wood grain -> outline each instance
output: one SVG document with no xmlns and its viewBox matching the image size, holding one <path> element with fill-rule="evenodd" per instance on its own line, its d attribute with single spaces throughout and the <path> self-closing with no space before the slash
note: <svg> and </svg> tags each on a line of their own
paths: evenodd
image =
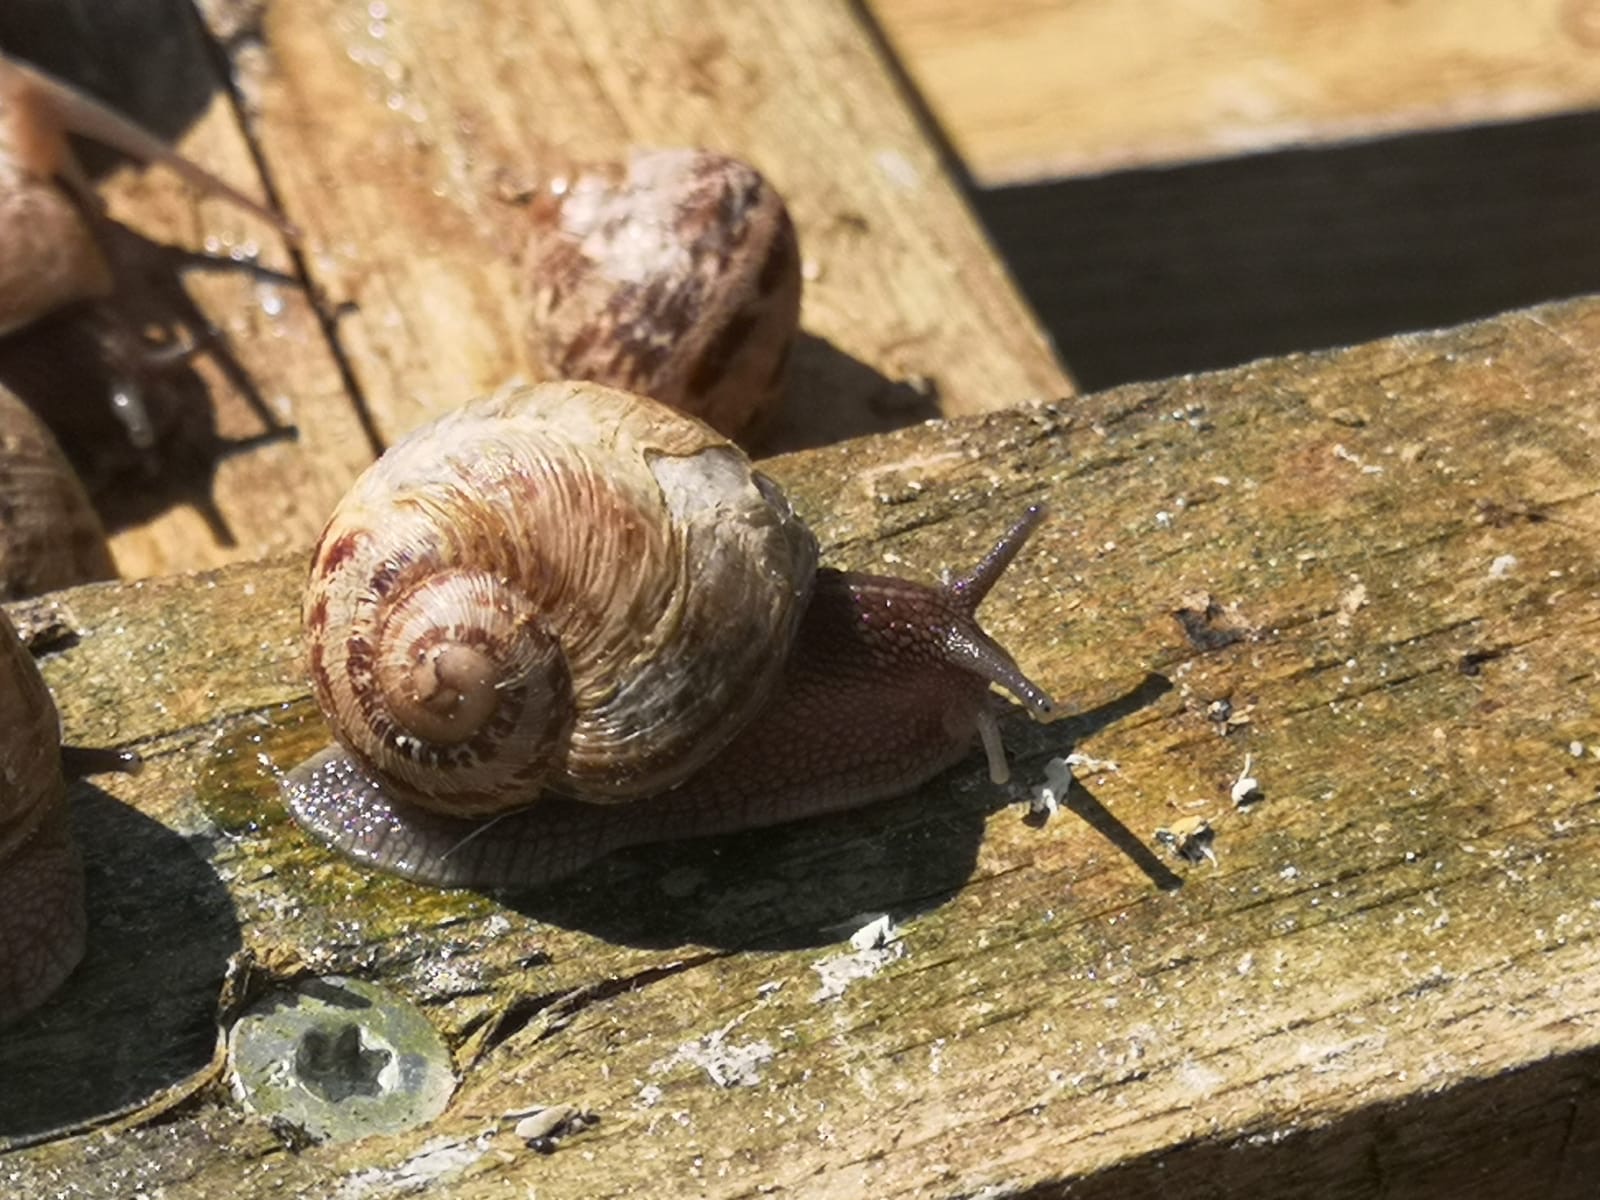
<svg viewBox="0 0 1600 1200">
<path fill-rule="evenodd" d="M 1034 829 L 976 759 L 908 799 L 776 831 L 621 854 L 562 890 L 507 899 L 435 893 L 358 874 L 288 829 L 261 760 L 286 766 L 322 738 L 297 666 L 295 563 L 63 593 L 81 637 L 44 662 L 71 740 L 141 745 L 148 771 L 81 798 L 98 941 L 57 1004 L 0 1041 L 5 1133 L 40 1133 L 41 1095 L 80 1122 L 128 1105 L 132 1123 L 113 1136 L 66 1137 L 0 1158 L 0 1175 L 17 1194 L 123 1195 L 136 1187 L 176 1198 L 293 1194 L 399 1195 L 428 1181 L 456 1196 L 755 1195 L 1206 1197 L 1589 1196 L 1600 1151 L 1600 572 L 1595 559 L 1600 303 L 1590 299 L 1459 328 L 916 429 L 772 461 L 836 562 L 921 573 L 969 562 L 1022 504 L 1046 500 L 1056 514 L 985 606 L 984 621 L 1076 714 L 1050 727 L 1006 723 L 1021 780 L 1072 747 L 1119 768 L 1084 768 L 1064 814 Z M 420 1005 L 449 1041 L 463 1081 L 446 1115 L 411 1133 L 289 1150 L 213 1077 L 219 991 L 236 963 L 222 1022 L 238 999 L 331 970 L 361 975 Z M 596 1112 L 600 1124 L 545 1158 L 522 1147 L 506 1114 L 554 1101 Z M 845 934 L 874 911 L 894 917 L 900 941 L 842 983 Z M 1217 863 L 1185 864 L 1161 849 L 1155 831 L 1196 815 L 1212 820 Z M 1264 795 L 1242 810 L 1228 796 L 1248 758 Z M 137 1076 L 163 1095 L 164 1120 L 140 1121 Z"/>
<path fill-rule="evenodd" d="M 309 0 L 267 5 L 203 3 L 199 21 L 186 0 L 75 9 L 71 24 L 0 20 L 10 50 L 82 78 L 179 140 L 184 152 L 243 185 L 270 193 L 306 235 L 293 249 L 157 172 L 116 171 L 103 185 L 115 217 L 147 238 L 211 253 L 221 268 L 187 281 L 200 320 L 222 329 L 240 369 L 230 379 L 202 360 L 190 415 L 235 438 L 260 433 L 267 419 L 298 428 L 299 438 L 232 455 L 216 465 L 209 493 L 237 545 L 221 545 L 196 511 L 179 506 L 117 520 L 116 556 L 125 575 L 138 576 L 270 554 L 308 545 L 346 484 L 383 443 L 477 393 L 538 372 L 523 343 L 526 302 L 517 273 L 528 188 L 579 161 L 617 155 L 634 145 L 701 143 L 749 156 L 786 192 L 800 232 L 809 278 L 788 414 L 772 433 L 774 446 L 811 444 L 920 419 L 1065 396 L 1072 386 L 973 221 L 853 10 L 842 0 L 804 6 L 665 0 L 441 6 L 424 0 Z M 137 477 L 105 502 L 129 513 L 150 499 L 151 481 Z M 152 49 L 134 63 L 121 50 L 132 41 Z M 253 409 L 241 381 L 260 394 Z"/>
<path fill-rule="evenodd" d="M 979 6 L 955 0 L 865 0 L 891 45 L 976 180 L 986 186 L 1066 175 L 1079 175 L 1478 122 L 1514 120 L 1591 108 L 1600 100 L 1600 5 L 1593 0 L 1423 0 L 1419 3 L 1231 0 L 1164 0 L 1136 5 L 1110 0 L 1043 0 Z"/>
</svg>

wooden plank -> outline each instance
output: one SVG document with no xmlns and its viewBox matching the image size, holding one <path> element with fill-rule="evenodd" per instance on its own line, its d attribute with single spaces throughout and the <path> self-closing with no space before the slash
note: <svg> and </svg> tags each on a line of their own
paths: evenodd
<svg viewBox="0 0 1600 1200">
<path fill-rule="evenodd" d="M 1077 175 L 1487 121 L 1505 121 L 1587 109 L 1600 102 L 1600 8 L 1590 0 L 1430 0 L 1398 5 L 1382 0 L 1262 2 L 1258 0 L 1165 0 L 1135 5 L 1109 0 L 1041 0 L 980 7 L 954 0 L 869 0 L 867 5 L 964 162 L 982 186 Z"/>
<path fill-rule="evenodd" d="M 589 1 L 485 7 L 464 23 L 456 11 L 421 2 L 386 3 L 376 19 L 366 4 L 321 0 L 269 10 L 263 27 L 278 66 L 262 88 L 262 143 L 280 193 L 321 251 L 307 259 L 316 287 L 353 307 L 339 322 L 339 338 L 383 440 L 532 366 L 521 342 L 527 312 L 517 265 L 527 217 L 516 198 L 578 163 L 623 156 L 630 146 L 691 143 L 741 154 L 767 173 L 790 201 L 809 271 L 802 324 L 815 338 L 803 352 L 796 395 L 803 410 L 843 383 L 850 410 L 830 415 L 826 436 L 870 427 L 873 395 L 912 374 L 932 381 L 946 413 L 981 411 L 1024 398 L 1058 395 L 1066 383 L 992 257 L 846 4 L 804 6 L 647 0 L 622 5 Z"/>
<path fill-rule="evenodd" d="M 1083 768 L 1067 814 L 1034 829 L 974 760 L 906 800 L 782 830 L 625 853 L 561 889 L 505 901 L 375 880 L 333 860 L 288 829 L 257 756 L 287 766 L 320 738 L 296 664 L 294 564 L 64 593 L 83 636 L 44 663 L 72 739 L 140 744 L 150 768 L 86 802 L 96 943 L 55 1006 L 0 1040 L 6 1095 L 66 1092 L 63 1080 L 124 1084 L 139 1067 L 192 1099 L 111 1136 L 69 1137 L 0 1159 L 0 1175 L 17 1194 L 119 1195 L 136 1185 L 172 1198 L 286 1194 L 398 1194 L 429 1180 L 458 1195 L 1043 1194 L 1098 1196 L 1588 1196 L 1600 1156 L 1600 579 L 1594 434 L 1600 419 L 1600 302 L 1589 299 L 1446 331 L 1108 392 L 1072 404 L 911 429 L 771 463 L 821 535 L 829 561 L 918 573 L 968 561 L 1024 503 L 1050 501 L 1056 514 L 984 609 L 986 622 L 1076 714 L 1048 728 L 1007 722 L 1022 780 L 1071 747 L 1120 768 Z M 449 1043 L 464 1081 L 445 1115 L 405 1134 L 288 1150 L 208 1073 L 224 972 L 240 948 L 255 965 L 226 1002 L 332 971 L 357 974 L 419 1004 Z M 505 1113 L 555 1101 L 593 1111 L 601 1122 L 547 1158 L 524 1149 Z M 1216 864 L 1171 859 L 1155 831 L 1198 815 L 1212 819 Z M 895 949 L 846 964 L 843 932 L 877 911 L 902 926 Z M 181 920 L 185 933 L 150 967 L 132 950 Z M 1229 798 L 1247 759 L 1263 795 L 1243 809 Z"/>
<path fill-rule="evenodd" d="M 136 86 L 99 88 L 179 140 L 184 151 L 234 180 L 250 180 L 256 155 L 272 194 L 307 234 L 294 256 L 254 223 L 195 197 L 162 174 L 118 171 L 104 185 L 115 216 L 150 238 L 250 260 L 288 282 L 236 270 L 195 279 L 190 288 L 203 315 L 226 331 L 242 367 L 278 420 L 299 427 L 300 438 L 231 457 L 217 467 L 213 494 L 238 546 L 219 546 L 193 511 L 166 511 L 119 534 L 114 545 L 123 573 L 136 576 L 304 547 L 371 450 L 438 412 L 534 368 L 522 343 L 527 303 L 517 278 L 527 187 L 582 160 L 620 155 L 633 145 L 702 143 L 748 155 L 780 185 L 795 212 L 809 275 L 789 413 L 773 434 L 774 445 L 809 444 L 918 419 L 1070 394 L 1071 385 L 941 167 L 936 155 L 846 0 L 803 6 L 661 0 L 442 6 L 421 0 L 332 0 L 261 7 L 202 4 L 209 36 L 185 0 L 76 9 L 72 23 L 46 21 L 40 18 L 0 24 L 11 49 L 101 86 L 132 75 Z M 215 395 L 219 430 L 234 437 L 260 432 L 262 419 L 205 363 L 197 403 Z M 144 500 L 151 484 L 143 480 L 106 502 L 113 508 Z M 233 57 L 226 87 L 213 68 L 219 47 Z M 134 42 L 154 49 L 135 64 L 121 50 Z M 193 118 L 174 128 L 171 109 Z"/>
</svg>

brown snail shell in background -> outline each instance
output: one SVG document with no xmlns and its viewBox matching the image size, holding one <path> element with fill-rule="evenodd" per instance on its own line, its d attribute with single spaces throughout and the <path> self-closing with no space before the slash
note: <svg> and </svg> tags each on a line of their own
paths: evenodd
<svg viewBox="0 0 1600 1200">
<path fill-rule="evenodd" d="M 68 303 L 108 295 L 113 286 L 111 270 L 87 222 L 83 205 L 95 203 L 87 190 L 76 193 L 58 182 L 77 173 L 58 106 L 53 102 L 59 93 L 48 86 L 36 71 L 0 55 L 0 335 L 11 332 Z"/>
<path fill-rule="evenodd" d="M 535 199 L 524 267 L 532 293 L 534 348 L 552 377 L 591 380 L 649 397 L 700 418 L 728 437 L 750 440 L 782 400 L 789 357 L 797 335 L 802 282 L 796 233 L 782 199 L 761 173 L 742 161 L 701 149 L 636 151 L 626 164 L 588 167 L 552 185 Z"/>
<path fill-rule="evenodd" d="M 11 392 L 0 385 L 0 599 L 19 599 L 81 583 L 116 578 L 116 571 L 103 526 L 85 490 L 54 438 L 31 409 Z"/>
<path fill-rule="evenodd" d="M 71 835 L 61 761 L 58 711 L 34 663 L 9 620 L 0 613 L 0 1023 L 31 1010 L 54 992 L 83 956 L 85 932 L 83 869 Z"/>
</svg>

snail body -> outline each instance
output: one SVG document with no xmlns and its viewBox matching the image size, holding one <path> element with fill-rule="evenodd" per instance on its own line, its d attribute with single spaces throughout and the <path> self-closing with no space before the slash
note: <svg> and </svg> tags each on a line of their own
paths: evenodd
<svg viewBox="0 0 1600 1200">
<path fill-rule="evenodd" d="M 555 378 L 591 380 L 644 395 L 699 417 L 728 437 L 753 436 L 781 399 L 787 363 L 797 334 L 802 280 L 795 230 L 780 195 L 756 169 L 737 159 L 704 150 L 671 149 L 635 152 L 627 163 L 587 167 L 553 185 L 535 201 L 523 268 L 532 285 L 532 338 L 539 356 Z"/>
<path fill-rule="evenodd" d="M 857 805 L 908 790 L 960 760 L 981 733 L 997 780 L 1005 775 L 989 688 L 995 682 L 1042 718 L 1052 702 L 976 624 L 974 610 L 1040 519 L 1032 510 L 969 576 L 939 586 L 815 567 L 815 542 L 776 487 L 708 427 L 649 400 L 592 384 L 559 383 L 518 390 L 470 406 L 411 436 L 368 470 L 333 517 L 315 552 L 305 606 L 312 688 L 341 744 L 291 771 L 285 790 L 290 810 L 311 832 L 358 859 L 418 879 L 450 886 L 528 886 L 552 881 L 621 845 L 746 828 Z"/>
<path fill-rule="evenodd" d="M 85 932 L 83 869 L 71 835 L 55 705 L 31 657 L 8 619 L 0 612 L 0 809 L 0 1024 L 23 1014 L 52 994 L 83 956 Z"/>
</svg>

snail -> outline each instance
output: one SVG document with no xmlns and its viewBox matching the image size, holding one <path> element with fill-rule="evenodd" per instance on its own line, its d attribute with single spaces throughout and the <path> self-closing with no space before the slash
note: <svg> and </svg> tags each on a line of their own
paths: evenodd
<svg viewBox="0 0 1600 1200">
<path fill-rule="evenodd" d="M 523 267 L 532 286 L 532 337 L 537 355 L 557 378 L 590 380 L 645 395 L 701 418 L 728 437 L 753 437 L 781 398 L 788 359 L 798 330 L 802 270 L 794 228 L 780 195 L 753 167 L 736 159 L 703 150 L 636 151 L 627 163 L 585 168 L 542 191 L 534 205 Z"/>
<path fill-rule="evenodd" d="M 83 486 L 52 435 L 31 409 L 8 389 L 0 385 L 0 599 L 17 599 L 84 582 L 114 578 L 116 572 L 103 526 Z"/>
<path fill-rule="evenodd" d="M 140 161 L 164 164 L 197 188 L 216 194 L 294 237 L 296 230 L 287 220 L 174 151 L 166 143 L 78 89 L 12 57 L 0 54 L 0 336 L 23 327 L 48 313 L 74 302 L 108 297 L 114 289 L 113 271 L 103 251 L 97 224 L 105 219 L 100 201 L 72 153 L 68 134 L 90 138 Z"/>
<path fill-rule="evenodd" d="M 49 997 L 79 963 L 85 946 L 84 870 L 71 835 L 64 770 L 79 775 L 104 770 L 137 771 L 138 756 L 115 751 L 61 747 L 57 709 L 31 656 L 8 617 L 0 611 L 0 1025 L 21 1016 Z"/>
<path fill-rule="evenodd" d="M 82 866 L 71 838 L 59 747 L 58 714 L 46 686 L 9 620 L 0 614 L 0 728 L 5 729 L 0 770 L 0 1023 L 35 1007 L 59 986 L 83 955 L 85 930 Z"/>
<path fill-rule="evenodd" d="M 163 141 L 70 84 L 0 52 L 0 337 L 18 331 L 71 304 L 93 302 L 107 349 L 129 378 L 183 361 L 193 348 L 182 344 L 164 345 L 147 342 L 137 322 L 108 306 L 116 291 L 117 273 L 108 252 L 108 220 L 100 200 L 72 152 L 69 135 L 83 136 L 142 162 L 165 165 L 199 190 L 211 193 L 270 223 L 291 239 L 299 232 L 288 220 L 176 152 Z M 118 386 L 109 400 L 131 443 L 144 450 L 153 442 L 152 422 L 136 386 Z"/>
<path fill-rule="evenodd" d="M 314 552 L 304 610 L 311 687 L 339 742 L 287 773 L 285 803 L 304 828 L 349 856 L 394 873 L 443 886 L 520 887 L 549 883 L 622 845 L 758 827 L 905 793 L 958 761 L 980 735 L 996 782 L 1007 777 L 989 685 L 997 684 L 1043 720 L 1053 702 L 978 625 L 973 613 L 1042 517 L 1032 508 L 969 575 L 938 585 L 816 567 L 816 542 L 779 490 L 733 445 L 699 421 L 647 399 L 587 382 L 559 382 L 506 391 L 445 416 L 397 443 L 357 481 L 330 520 Z"/>
</svg>

